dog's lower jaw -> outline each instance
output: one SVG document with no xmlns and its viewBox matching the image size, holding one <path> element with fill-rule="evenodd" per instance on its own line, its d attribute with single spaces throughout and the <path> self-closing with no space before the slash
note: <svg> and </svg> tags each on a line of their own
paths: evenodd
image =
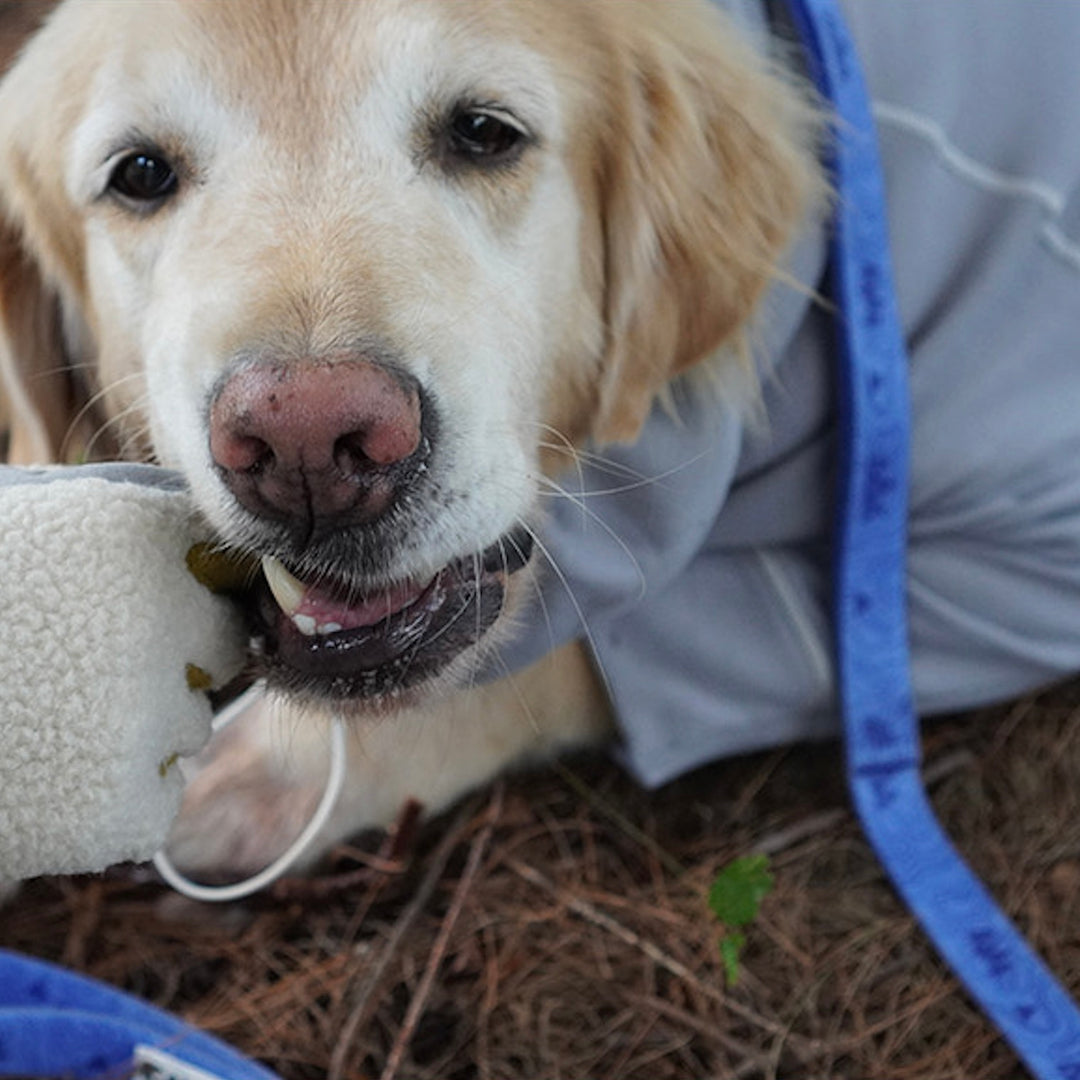
<svg viewBox="0 0 1080 1080">
<path fill-rule="evenodd" d="M 504 636 L 496 626 L 490 633 L 445 662 L 412 681 L 394 682 L 391 672 L 384 675 L 385 683 L 379 685 L 380 672 L 372 675 L 361 693 L 348 693 L 349 685 L 343 681 L 326 692 L 324 684 L 305 682 L 303 676 L 255 653 L 252 660 L 252 674 L 266 683 L 268 695 L 276 701 L 279 708 L 296 716 L 298 723 L 306 723 L 309 717 L 322 724 L 328 717 L 341 719 L 352 726 L 361 728 L 368 723 L 395 723 L 405 714 L 433 709 L 435 704 L 478 683 L 498 655 L 498 643 Z M 358 682 L 363 680 L 363 674 L 353 678 Z M 334 689 L 344 691 L 339 696 Z"/>
<path fill-rule="evenodd" d="M 318 635 L 305 635 L 279 610 L 264 602 L 260 606 L 263 618 L 262 661 L 268 681 L 275 690 L 302 699 L 318 699 L 341 709 L 360 702 L 378 708 L 382 702 L 400 700 L 412 692 L 418 693 L 463 654 L 477 644 L 500 616 L 504 598 L 504 583 L 494 577 L 453 587 L 437 578 L 412 607 L 388 617 L 373 626 Z"/>
<path fill-rule="evenodd" d="M 462 670 L 462 656 L 475 653 L 499 622 L 508 599 L 532 557 L 532 533 L 522 527 L 510 532 L 482 552 L 455 560 L 438 571 L 425 585 L 407 582 L 361 594 L 333 583 L 333 577 L 308 586 L 272 560 L 264 560 L 268 576 L 258 580 L 249 609 L 259 668 L 273 689 L 300 700 L 316 700 L 347 710 L 358 702 L 379 710 L 386 701 L 400 701 L 413 691 L 421 691 L 449 669 Z"/>
</svg>

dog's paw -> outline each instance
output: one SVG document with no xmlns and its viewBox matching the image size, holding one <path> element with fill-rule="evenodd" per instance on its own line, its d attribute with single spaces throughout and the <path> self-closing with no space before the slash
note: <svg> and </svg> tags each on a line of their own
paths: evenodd
<svg viewBox="0 0 1080 1080">
<path fill-rule="evenodd" d="M 547 758 L 564 749 L 596 742 L 610 734 L 610 715 L 584 650 L 569 646 L 515 678 L 466 691 L 383 718 L 357 722 L 347 731 L 345 784 L 329 818 L 294 869 L 305 870 L 333 845 L 363 830 L 392 824 L 406 803 L 418 802 L 429 815 L 442 811 L 469 790 L 483 784 L 514 763 Z M 232 879 L 257 873 L 276 859 L 307 825 L 326 788 L 331 755 L 330 721 L 263 698 L 212 740 L 197 762 L 166 849 L 177 868 L 199 879 Z"/>
<path fill-rule="evenodd" d="M 230 880 L 255 874 L 273 862 L 304 829 L 322 797 L 328 773 L 330 752 L 326 726 L 279 715 L 266 700 L 260 700 L 210 741 L 204 752 L 184 769 L 190 775 L 179 816 L 173 825 L 165 851 L 179 871 L 200 880 Z M 302 856 L 297 868 L 309 867 L 338 837 L 320 835 Z"/>
</svg>

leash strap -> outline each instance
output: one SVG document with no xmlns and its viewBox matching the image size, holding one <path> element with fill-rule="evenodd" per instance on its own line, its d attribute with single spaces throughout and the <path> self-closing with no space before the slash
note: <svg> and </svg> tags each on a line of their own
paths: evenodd
<svg viewBox="0 0 1080 1080">
<path fill-rule="evenodd" d="M 99 1080 L 104 1076 L 134 1075 L 155 1080 L 279 1080 L 274 1074 L 221 1042 L 166 1013 L 101 983 L 38 960 L 0 949 L 0 1077 L 70 1077 L 79 1080 Z"/>
<path fill-rule="evenodd" d="M 838 202 L 831 245 L 840 352 L 838 419 L 840 438 L 834 566 L 834 597 L 839 689 L 845 729 L 848 783 L 864 830 L 896 888 L 954 972 L 1038 1080 L 1080 1080 L 1080 1011 L 954 849 L 936 818 L 921 782 L 918 722 L 912 702 L 906 619 L 905 576 L 909 438 L 907 361 L 892 281 L 883 183 L 870 105 L 854 46 L 834 0 L 788 0 L 820 93 L 832 104 L 838 116 L 831 163 Z"/>
</svg>

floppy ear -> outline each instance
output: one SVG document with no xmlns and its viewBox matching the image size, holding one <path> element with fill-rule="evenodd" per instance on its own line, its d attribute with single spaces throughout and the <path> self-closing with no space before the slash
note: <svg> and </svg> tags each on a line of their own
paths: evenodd
<svg viewBox="0 0 1080 1080">
<path fill-rule="evenodd" d="M 41 24 L 59 0 L 0 0 L 0 75 L 8 67 L 22 45 Z"/>
<path fill-rule="evenodd" d="M 46 288 L 38 269 L 22 248 L 15 230 L 0 219 L 0 391 L 6 401 L 9 427 L 8 461 L 18 464 L 58 462 L 71 421 L 76 414 L 76 402 L 63 351 L 58 305 L 55 296 Z"/>
<path fill-rule="evenodd" d="M 0 188 L 0 429 L 8 427 L 8 461 L 19 464 L 52 462 L 78 447 L 71 427 L 78 414 L 79 396 L 64 353 L 59 300 L 25 241 L 28 232 L 15 226 L 10 201 L 16 187 L 30 189 L 34 185 L 13 183 L 15 152 L 5 123 L 5 146 L 0 149 L 0 156 L 8 158 Z M 47 0 L 0 1 L 0 73 L 4 72 L 19 50 L 55 4 Z"/>
<path fill-rule="evenodd" d="M 743 335 L 796 230 L 826 189 L 815 159 L 821 120 L 807 93 L 776 74 L 710 5 L 657 3 L 653 0 L 623 0 L 609 7 L 617 19 L 616 35 L 625 45 L 624 74 L 604 154 L 600 204 L 604 209 L 606 350 L 592 436 L 602 442 L 635 439 L 658 392 L 670 379 L 726 345 L 745 354 Z"/>
</svg>

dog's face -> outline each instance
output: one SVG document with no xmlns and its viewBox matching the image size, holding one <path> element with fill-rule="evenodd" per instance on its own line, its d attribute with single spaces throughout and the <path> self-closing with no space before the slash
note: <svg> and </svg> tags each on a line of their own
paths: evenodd
<svg viewBox="0 0 1080 1080">
<path fill-rule="evenodd" d="M 55 454 L 75 404 L 65 372 L 88 366 L 125 447 L 183 471 L 200 508 L 227 541 L 264 555 L 269 585 L 257 606 L 267 662 L 281 684 L 303 694 L 365 702 L 396 700 L 468 667 L 525 584 L 542 479 L 571 444 L 634 437 L 662 385 L 733 339 L 744 326 L 813 190 L 805 110 L 739 46 L 703 0 L 367 0 L 348 3 L 68 0 L 0 87 L 0 313 L 4 378 L 36 455 Z"/>
</svg>

